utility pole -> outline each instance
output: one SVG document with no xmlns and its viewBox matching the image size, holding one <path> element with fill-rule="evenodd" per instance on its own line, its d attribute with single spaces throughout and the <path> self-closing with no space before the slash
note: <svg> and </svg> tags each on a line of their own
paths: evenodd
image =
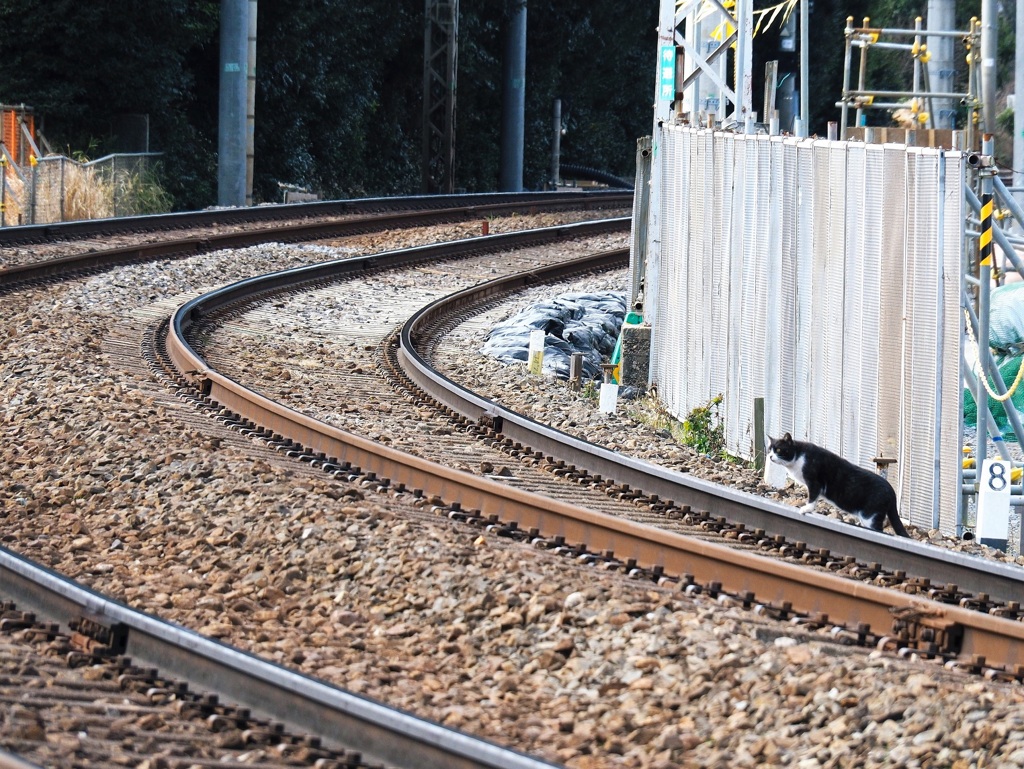
<svg viewBox="0 0 1024 769">
<path fill-rule="evenodd" d="M 561 110 L 561 99 L 557 98 L 553 100 L 553 126 L 550 179 L 549 182 L 551 190 L 558 190 L 560 175 L 560 142 L 563 129 L 562 125 Z"/>
<path fill-rule="evenodd" d="M 737 13 L 736 22 L 738 35 L 735 68 L 735 86 L 737 99 L 733 116 L 737 123 L 739 131 L 744 131 L 747 119 L 753 117 L 752 72 L 753 0 L 737 0 L 735 8 Z"/>
<path fill-rule="evenodd" d="M 809 0 L 803 0 L 800 4 L 800 65 L 799 95 L 800 105 L 800 119 L 796 135 L 805 139 L 809 134 L 810 129 L 809 104 L 810 99 L 809 56 Z"/>
<path fill-rule="evenodd" d="M 526 24 L 527 0 L 509 0 L 509 19 L 505 34 L 502 86 L 501 140 L 499 190 L 507 192 L 520 192 L 523 188 L 523 171 L 525 114 Z"/>
<path fill-rule="evenodd" d="M 246 128 L 246 205 L 250 207 L 253 203 L 254 138 L 256 75 L 257 8 L 259 0 L 249 0 L 247 54 L 247 95 Z"/>
<path fill-rule="evenodd" d="M 220 0 L 220 55 L 218 149 L 218 206 L 241 207 L 246 203 L 246 140 L 249 7 L 248 0 Z"/>
<path fill-rule="evenodd" d="M 996 110 L 995 97 L 997 88 L 996 77 L 996 58 L 998 35 L 998 6 L 996 0 L 982 0 L 981 17 L 982 28 L 981 33 L 981 65 L 980 69 L 982 112 L 984 133 L 995 133 L 995 122 Z"/>
<path fill-rule="evenodd" d="M 929 91 L 936 93 L 954 93 L 954 39 L 950 37 L 930 36 L 926 38 L 929 57 L 927 65 Z M 956 29 L 955 14 L 955 0 L 928 0 L 926 27 L 929 31 L 946 32 Z M 931 114 L 931 126 L 941 129 L 955 129 L 955 106 L 952 99 L 930 99 L 930 103 L 922 106 Z"/>
</svg>

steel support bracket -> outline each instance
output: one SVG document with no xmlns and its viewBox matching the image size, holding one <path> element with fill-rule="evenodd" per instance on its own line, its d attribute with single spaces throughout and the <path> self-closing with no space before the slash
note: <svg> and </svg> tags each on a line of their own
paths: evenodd
<svg viewBox="0 0 1024 769">
<path fill-rule="evenodd" d="M 478 422 L 482 427 L 493 430 L 495 433 L 500 434 L 503 429 L 503 417 L 497 414 L 489 412 L 486 412 L 479 417 Z"/>
<path fill-rule="evenodd" d="M 69 623 L 71 631 L 70 640 L 71 646 L 77 651 L 95 657 L 110 657 L 124 654 L 127 647 L 128 628 L 120 623 L 108 626 L 86 617 L 81 617 Z"/>
<path fill-rule="evenodd" d="M 912 607 L 893 610 L 893 634 L 899 638 L 902 645 L 926 654 L 947 657 L 956 657 L 960 655 L 963 643 L 964 630 L 962 625 L 937 612 Z"/>
</svg>

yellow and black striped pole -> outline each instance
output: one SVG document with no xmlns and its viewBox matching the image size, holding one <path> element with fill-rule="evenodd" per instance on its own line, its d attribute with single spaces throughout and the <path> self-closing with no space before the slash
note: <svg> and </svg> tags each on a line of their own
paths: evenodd
<svg viewBox="0 0 1024 769">
<path fill-rule="evenodd" d="M 978 294 L 977 308 L 978 314 L 978 388 L 975 396 L 977 408 L 977 454 L 979 465 L 988 455 L 988 398 L 984 383 L 990 363 L 989 344 L 989 320 L 991 283 L 993 264 L 992 228 L 993 224 L 994 190 L 992 156 L 994 142 L 990 133 L 983 136 L 981 157 L 975 156 L 975 163 L 979 170 L 981 211 L 980 216 Z"/>
<path fill-rule="evenodd" d="M 993 268 L 992 253 L 992 220 L 994 205 L 994 196 L 990 188 L 988 191 L 983 191 L 981 197 L 981 212 L 979 246 L 980 250 L 980 265 Z"/>
</svg>

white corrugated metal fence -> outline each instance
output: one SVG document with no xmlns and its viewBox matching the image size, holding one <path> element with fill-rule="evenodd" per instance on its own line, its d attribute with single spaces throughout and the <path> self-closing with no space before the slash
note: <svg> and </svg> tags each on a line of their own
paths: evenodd
<svg viewBox="0 0 1024 769">
<path fill-rule="evenodd" d="M 960 417 L 960 269 L 965 208 L 962 153 L 923 148 L 736 134 L 665 125 L 654 139 L 659 189 L 653 196 L 644 313 L 652 323 L 652 379 L 664 404 L 680 420 L 721 393 L 727 451 L 752 459 L 754 398 L 765 398 L 765 432 L 813 441 L 871 469 L 878 455 L 898 460 L 888 473 L 899 493 L 902 515 L 916 525 L 955 531 L 959 504 Z"/>
</svg>

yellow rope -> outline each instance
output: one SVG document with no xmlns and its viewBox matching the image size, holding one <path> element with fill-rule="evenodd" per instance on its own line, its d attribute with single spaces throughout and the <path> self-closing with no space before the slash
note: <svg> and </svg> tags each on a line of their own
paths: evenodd
<svg viewBox="0 0 1024 769">
<path fill-rule="evenodd" d="M 988 378 L 984 371 L 982 363 L 980 347 L 973 334 L 973 329 L 968 311 L 965 308 L 964 313 L 966 320 L 966 326 L 970 342 L 977 351 L 974 367 L 974 372 L 981 380 L 990 397 L 1001 403 L 1010 399 L 1013 395 L 1024 377 L 1024 361 L 1021 362 L 1015 379 L 1011 387 L 1009 387 L 1004 395 L 998 395 L 989 383 Z"/>
</svg>

